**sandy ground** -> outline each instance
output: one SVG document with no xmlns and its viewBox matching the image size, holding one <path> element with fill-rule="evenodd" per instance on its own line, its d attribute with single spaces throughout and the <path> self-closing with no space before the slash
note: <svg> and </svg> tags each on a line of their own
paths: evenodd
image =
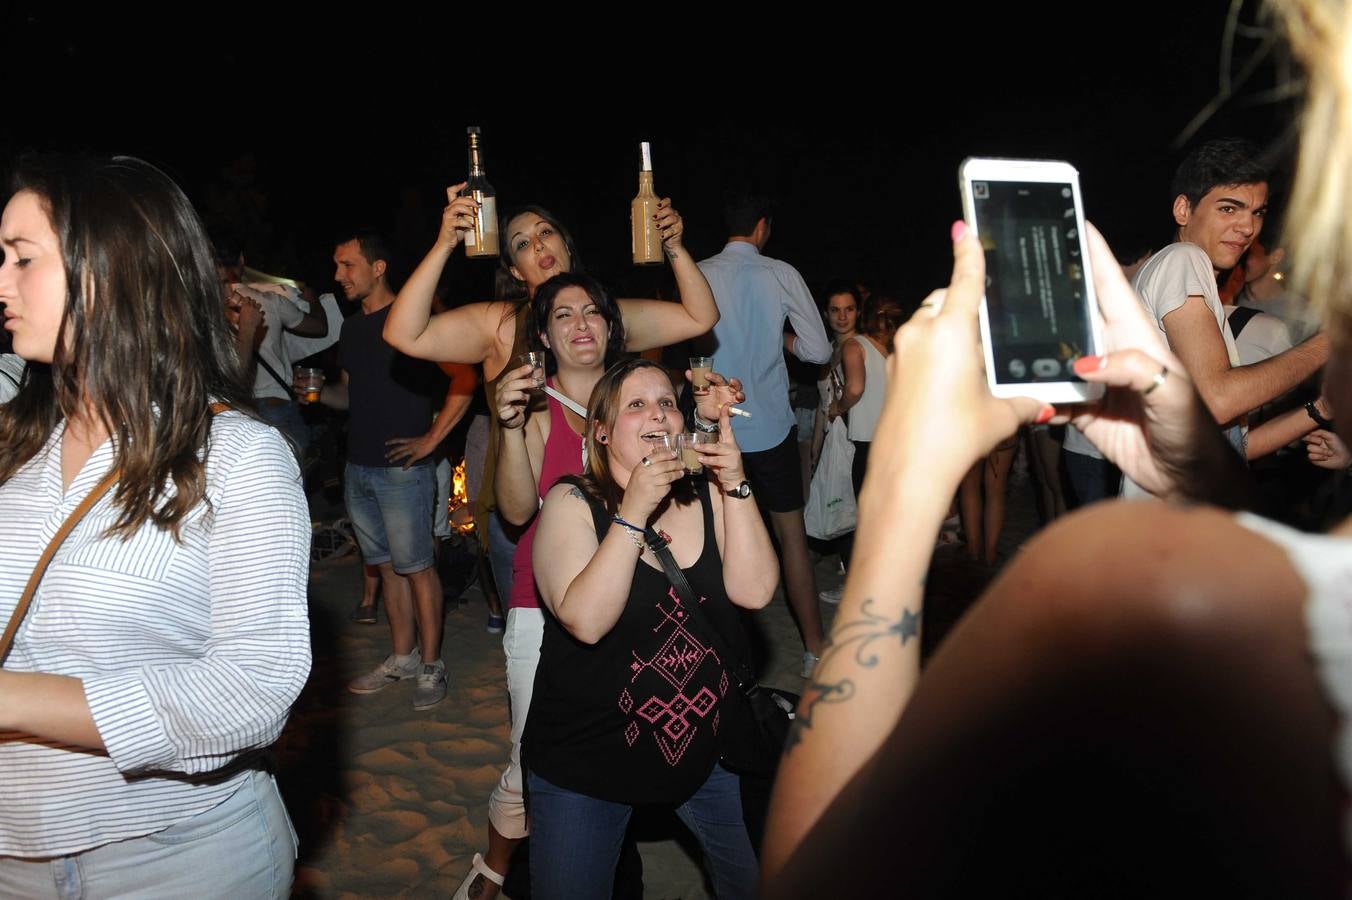
<svg viewBox="0 0 1352 900">
<path fill-rule="evenodd" d="M 508 716 L 501 637 L 485 632 L 486 605 L 477 584 L 467 591 L 464 604 L 448 605 L 444 650 L 449 682 L 449 698 L 434 709 L 418 713 L 411 708 L 412 682 L 399 683 L 375 695 L 358 696 L 346 691 L 346 681 L 378 665 L 390 648 L 383 612 L 378 626 L 354 624 L 347 620 L 360 595 L 360 564 L 354 555 L 315 564 L 309 584 L 315 657 L 314 672 L 278 747 L 279 779 L 302 843 L 295 890 L 297 897 L 449 897 L 468 870 L 473 854 L 486 848 L 488 798 L 509 753 Z M 708 896 L 696 845 L 674 816 L 648 815 L 635 823 L 643 864 L 646 898 L 695 898 Z M 927 599 L 927 644 L 933 644 L 959 616 L 992 573 L 985 567 L 967 563 L 958 548 L 943 548 L 937 556 Z M 780 596 L 755 617 L 755 627 L 763 639 L 765 662 L 761 681 L 795 691 L 800 688 L 801 643 L 785 602 Z M 1012 552 L 1036 526 L 1028 485 L 1014 483 L 1003 548 Z M 817 558 L 816 569 L 821 589 L 840 584 L 835 556 Z M 823 606 L 828 625 L 835 607 Z"/>
</svg>

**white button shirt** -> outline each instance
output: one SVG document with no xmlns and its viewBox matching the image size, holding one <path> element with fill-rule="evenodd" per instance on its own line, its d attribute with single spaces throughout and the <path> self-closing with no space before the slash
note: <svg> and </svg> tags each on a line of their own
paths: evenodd
<svg viewBox="0 0 1352 900">
<path fill-rule="evenodd" d="M 11 670 L 59 674 L 79 678 L 107 753 L 67 748 L 19 733 L 0 733 L 0 856 L 33 857 L 64 855 L 161 830 L 225 801 L 240 785 L 245 773 L 216 774 L 249 751 L 275 742 L 309 673 L 310 655 L 306 602 L 310 533 L 309 516 L 293 454 L 276 429 L 236 412 L 221 413 L 212 420 L 206 498 L 181 523 L 181 540 L 147 523 L 129 541 L 103 535 L 117 517 L 113 490 L 94 507 L 61 546 L 46 573 L 5 666 Z M 112 441 L 97 449 L 63 494 L 59 426 L 42 450 L 0 488 L 0 623 L 7 622 L 40 554 L 67 516 L 112 467 Z"/>
</svg>

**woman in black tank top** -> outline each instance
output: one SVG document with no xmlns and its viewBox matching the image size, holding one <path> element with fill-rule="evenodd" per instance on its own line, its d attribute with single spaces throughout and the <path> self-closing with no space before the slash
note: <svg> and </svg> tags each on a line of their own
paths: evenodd
<svg viewBox="0 0 1352 900">
<path fill-rule="evenodd" d="M 735 607 L 760 608 L 770 601 L 777 579 L 777 562 L 757 507 L 745 489 L 741 457 L 724 410 L 720 417 L 720 440 L 699 457 L 709 475 L 688 476 L 676 454 L 651 442 L 684 431 L 670 382 L 659 365 L 636 359 L 612 367 L 594 389 L 587 422 L 588 472 L 581 480 L 555 485 L 542 509 L 534 553 L 536 578 L 548 614 L 534 693 L 523 743 L 530 795 L 532 888 L 536 897 L 607 897 L 619 846 L 633 804 L 672 805 L 702 843 L 719 897 L 754 897 L 757 865 L 742 821 L 737 778 L 717 765 L 730 678 L 707 629 L 744 654 Z M 699 598 L 699 611 L 686 610 L 640 535 L 649 525 L 670 538 L 670 550 Z"/>
</svg>

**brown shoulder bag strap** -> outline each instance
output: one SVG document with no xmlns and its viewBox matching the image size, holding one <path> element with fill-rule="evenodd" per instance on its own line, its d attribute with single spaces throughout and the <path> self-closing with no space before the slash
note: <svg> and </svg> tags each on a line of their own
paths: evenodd
<svg viewBox="0 0 1352 900">
<path fill-rule="evenodd" d="M 39 583 L 56 552 L 67 537 L 89 511 L 95 505 L 109 492 L 120 476 L 120 468 L 114 470 L 104 477 L 69 515 L 55 534 L 39 558 L 0 640 L 0 667 L 4 664 L 19 628 L 30 606 Z M 217 402 L 210 405 L 212 416 L 230 409 L 227 404 Z"/>
<path fill-rule="evenodd" d="M 41 579 L 57 550 L 70 533 L 94 505 L 106 495 L 120 477 L 120 469 L 116 469 L 102 479 L 64 521 L 39 558 L 0 640 L 0 667 L 7 657 L 19 627 L 25 616 Z"/>
</svg>

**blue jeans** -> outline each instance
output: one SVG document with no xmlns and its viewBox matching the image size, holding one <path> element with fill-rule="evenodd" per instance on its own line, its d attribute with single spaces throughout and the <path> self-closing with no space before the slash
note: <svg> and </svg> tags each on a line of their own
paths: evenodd
<svg viewBox="0 0 1352 900">
<path fill-rule="evenodd" d="M 507 534 L 504 524 L 496 510 L 489 510 L 488 515 L 488 554 L 490 567 L 502 606 L 505 610 L 509 603 L 513 585 L 514 570 L 513 564 L 517 542 Z"/>
<path fill-rule="evenodd" d="M 262 771 L 250 772 L 240 788 L 223 803 L 158 833 L 112 843 L 69 856 L 38 860 L 0 857 L 0 897 L 50 898 L 137 897 L 154 898 L 205 897 L 287 898 L 291 892 L 297 840 L 272 776 Z"/>
<path fill-rule="evenodd" d="M 364 562 L 373 566 L 390 563 L 396 574 L 410 575 L 431 567 L 434 563 L 433 518 L 436 490 L 434 466 L 416 465 L 408 469 L 397 467 L 370 467 L 347 463 L 345 478 L 345 500 Z"/>
<path fill-rule="evenodd" d="M 633 809 L 630 805 L 600 800 L 553 785 L 536 774 L 529 773 L 532 896 L 542 900 L 604 900 L 610 896 L 622 841 Z M 758 893 L 758 866 L 743 820 L 738 777 L 716 765 L 705 784 L 675 812 L 701 843 L 718 900 L 752 900 Z"/>
</svg>

